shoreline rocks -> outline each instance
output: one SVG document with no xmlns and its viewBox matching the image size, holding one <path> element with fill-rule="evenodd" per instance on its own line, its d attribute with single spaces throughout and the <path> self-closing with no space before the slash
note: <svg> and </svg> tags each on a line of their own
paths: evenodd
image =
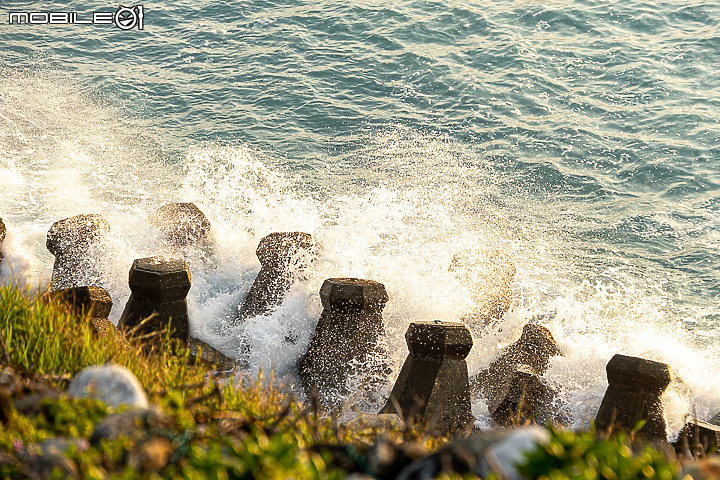
<svg viewBox="0 0 720 480">
<path fill-rule="evenodd" d="M 105 240 L 110 231 L 110 225 L 101 215 L 91 214 L 83 214 L 61 220 L 52 225 L 47 234 L 46 247 L 55 258 L 51 279 L 51 290 L 83 286 L 102 286 L 105 281 L 105 272 L 102 263 L 105 254 L 104 249 Z"/>
<path fill-rule="evenodd" d="M 112 407 L 117 407 L 124 405 L 130 408 L 147 408 L 149 404 L 147 396 L 142 386 L 134 374 L 125 367 L 114 364 L 89 366 L 77 374 L 72 380 L 68 388 L 69 395 L 74 398 L 95 398 Z"/>
<path fill-rule="evenodd" d="M 149 218 L 149 223 L 161 231 L 166 243 L 173 248 L 180 249 L 187 247 L 209 247 L 211 224 L 203 212 L 193 203 L 168 203 L 157 209 Z"/>
<path fill-rule="evenodd" d="M 552 415 L 547 407 L 554 397 L 553 390 L 540 378 L 547 368 L 551 358 L 561 354 L 560 350 L 551 333 L 547 328 L 536 324 L 526 324 L 519 339 L 503 349 L 489 367 L 476 375 L 471 381 L 472 394 L 486 399 L 492 417 L 498 425 L 507 426 L 513 422 L 535 421 L 543 423 L 551 419 Z"/>
<path fill-rule="evenodd" d="M 153 335 L 158 338 L 163 336 L 168 324 L 172 331 L 172 337 L 180 340 L 182 344 L 187 345 L 189 340 L 189 322 L 186 297 L 191 287 L 191 277 L 187 263 L 178 259 L 159 257 L 148 257 L 134 261 L 129 274 L 129 284 L 131 293 L 118 323 L 120 329 L 132 335 Z"/>
<path fill-rule="evenodd" d="M 83 287 L 74 287 L 55 291 L 50 293 L 50 298 L 61 301 L 65 304 L 77 315 L 88 315 L 95 334 L 102 338 L 108 337 L 114 341 L 120 347 L 124 349 L 130 349 L 129 345 L 122 332 L 108 319 L 113 305 L 111 297 L 103 287 L 87 286 Z"/>
<path fill-rule="evenodd" d="M 315 242 L 310 234 L 301 232 L 276 232 L 263 237 L 260 241 L 256 250 L 256 254 L 261 264 L 261 268 L 248 293 L 240 309 L 235 323 L 240 323 L 245 319 L 264 314 L 280 304 L 296 278 L 313 263 L 318 254 Z"/>
<path fill-rule="evenodd" d="M 644 425 L 636 434 L 651 439 L 666 441 L 666 426 L 661 396 L 674 377 L 670 368 L 667 364 L 641 358 L 615 354 L 606 366 L 608 386 L 595 419 L 595 424 L 599 432 L 607 429 L 630 431 L 634 430 L 640 421 L 645 421 Z"/>
<path fill-rule="evenodd" d="M 299 372 L 304 390 L 311 397 L 317 395 L 319 400 L 327 407 L 340 407 L 343 400 L 350 392 L 346 384 L 349 377 L 353 375 L 371 359 L 386 353 L 379 349 L 379 341 L 384 332 L 382 312 L 389 298 L 383 284 L 371 280 L 348 278 L 332 278 L 324 281 L 320 293 L 323 309 L 308 349 L 299 362 Z M 372 371 L 366 371 L 366 378 L 372 375 Z"/>
<path fill-rule="evenodd" d="M 454 434 L 471 430 L 474 420 L 471 411 L 470 394 L 466 358 L 473 345 L 472 337 L 468 328 L 460 323 L 436 321 L 412 322 L 405 335 L 409 353 L 387 402 L 380 412 L 384 414 L 398 414 L 407 423 L 425 426 L 431 431 L 443 434 Z"/>
</svg>

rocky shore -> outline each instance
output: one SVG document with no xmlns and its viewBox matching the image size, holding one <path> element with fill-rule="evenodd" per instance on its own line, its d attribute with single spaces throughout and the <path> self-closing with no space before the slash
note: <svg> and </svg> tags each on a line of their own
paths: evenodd
<svg viewBox="0 0 720 480">
<path fill-rule="evenodd" d="M 55 222 L 48 233 L 47 247 L 55 257 L 50 292 L 36 299 L 7 286 L 0 301 L 2 368 L 0 375 L 0 473 L 7 478 L 49 478 L 54 474 L 74 478 L 144 477 L 156 472 L 170 478 L 196 472 L 206 477 L 227 475 L 239 478 L 327 478 L 428 479 L 449 475 L 505 479 L 560 478 L 714 478 L 720 425 L 690 419 L 676 441 L 668 444 L 661 396 L 671 382 L 681 381 L 669 364 L 618 354 L 606 366 L 608 386 L 591 432 L 565 432 L 553 385 L 542 378 L 552 358 L 563 354 L 549 330 L 539 323 L 527 323 L 517 341 L 499 352 L 487 368 L 470 378 L 465 359 L 473 346 L 473 328 L 501 318 L 511 307 L 514 264 L 500 252 L 460 252 L 449 267 L 474 295 L 476 307 L 457 322 L 430 320 L 410 323 L 405 336 L 409 354 L 382 409 L 339 422 L 336 415 L 353 395 L 372 395 L 371 385 L 355 387 L 348 378 L 389 376 L 382 310 L 391 299 L 382 283 L 362 278 L 325 279 L 319 293 L 323 308 L 312 339 L 296 368 L 304 391 L 304 404 L 276 386 L 248 385 L 247 358 L 231 358 L 192 336 L 186 298 L 193 282 L 185 254 L 199 248 L 205 261 L 213 262 L 210 222 L 194 204 L 171 204 L 161 207 L 150 220 L 160 230 L 173 254 L 136 259 L 129 270 L 130 297 L 116 326 L 108 319 L 114 303 L 105 289 L 101 258 L 109 250 L 103 239 L 111 227 L 100 215 L 81 215 Z M 234 321 L 237 326 L 280 305 L 293 282 L 302 281 L 321 249 L 307 232 L 275 232 L 262 239 L 256 252 L 262 267 Z M 484 398 L 497 429 L 477 431 L 471 409 L 471 399 Z M 0 245 L 6 228 L 0 220 Z"/>
</svg>

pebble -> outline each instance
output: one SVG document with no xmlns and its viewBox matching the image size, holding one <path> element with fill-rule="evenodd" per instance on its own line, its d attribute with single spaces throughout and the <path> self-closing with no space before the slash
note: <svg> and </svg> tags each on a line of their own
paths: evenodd
<svg viewBox="0 0 720 480">
<path fill-rule="evenodd" d="M 111 407 L 117 407 L 125 405 L 131 408 L 147 408 L 149 404 L 147 396 L 141 384 L 132 372 L 123 366 L 113 364 L 90 366 L 81 371 L 72 381 L 69 387 L 70 396 L 76 398 L 96 398 Z"/>
</svg>

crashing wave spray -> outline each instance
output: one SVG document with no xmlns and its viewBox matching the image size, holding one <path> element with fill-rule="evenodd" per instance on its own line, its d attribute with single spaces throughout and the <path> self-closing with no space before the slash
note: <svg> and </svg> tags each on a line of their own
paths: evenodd
<svg viewBox="0 0 720 480">
<path fill-rule="evenodd" d="M 685 381 L 665 394 L 665 408 L 670 432 L 677 432 L 689 413 L 705 420 L 714 414 L 718 353 L 702 345 L 665 306 L 673 302 L 651 279 L 639 278 L 630 267 L 596 268 L 580 261 L 583 245 L 572 238 L 573 224 L 560 234 L 555 224 L 571 220 L 550 214 L 560 200 L 532 199 L 452 140 L 402 127 L 365 132 L 365 146 L 343 155 L 356 157 L 353 168 L 344 175 L 332 168 L 333 158 L 327 158 L 329 174 L 315 184 L 302 180 L 249 147 L 194 147 L 181 164 L 166 164 L 119 113 L 80 96 L 57 78 L 0 76 L 0 214 L 9 228 L 3 250 L 19 281 L 34 288 L 48 284 L 53 258 L 44 248 L 46 231 L 55 221 L 82 213 L 98 213 L 110 223 L 109 291 L 116 305 L 112 317 L 115 322 L 128 296 L 127 272 L 134 259 L 157 254 L 160 233 L 148 225 L 147 218 L 167 201 L 194 201 L 210 220 L 218 260 L 208 265 L 189 257 L 194 282 L 188 298 L 192 333 L 229 354 L 237 353 L 243 339 L 251 339 L 250 363 L 253 370 L 275 370 L 278 377 L 293 380 L 292 372 L 307 347 L 321 309 L 318 292 L 324 278 L 357 276 L 384 283 L 390 299 L 383 313 L 393 374 L 378 383 L 376 403 L 365 405 L 369 411 L 380 408 L 407 353 L 403 336 L 410 322 L 429 319 L 456 320 L 473 308 L 472 295 L 449 269 L 454 254 L 469 249 L 496 249 L 511 257 L 518 271 L 511 285 L 515 306 L 499 320 L 475 330 L 474 347 L 468 358 L 471 375 L 486 367 L 501 348 L 516 340 L 524 323 L 535 320 L 550 328 L 565 355 L 553 359 L 545 376 L 560 392 L 562 407 L 574 426 L 593 418 L 606 386 L 604 365 L 617 352 L 670 363 Z M 237 327 L 229 324 L 260 267 L 254 253 L 260 238 L 274 231 L 302 231 L 310 233 L 323 247 L 308 279 L 295 283 L 280 306 Z M 473 410 L 479 425 L 490 425 L 485 403 L 477 399 Z M 346 189 L 347 176 L 365 179 Z M 282 343 L 289 333 L 298 339 L 294 344 Z M 3 266 L 3 282 L 11 273 Z M 44 96 L 50 86 L 56 94 Z"/>
</svg>

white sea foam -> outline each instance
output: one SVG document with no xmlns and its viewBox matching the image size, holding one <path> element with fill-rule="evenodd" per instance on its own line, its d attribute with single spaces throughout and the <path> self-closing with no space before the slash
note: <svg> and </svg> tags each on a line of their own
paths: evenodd
<svg viewBox="0 0 720 480">
<path fill-rule="evenodd" d="M 519 271 L 513 285 L 516 306 L 500 322 L 487 326 L 473 326 L 475 345 L 468 359 L 471 375 L 488 365 L 500 349 L 517 339 L 524 323 L 534 319 L 551 328 L 565 356 L 554 358 L 545 377 L 559 389 L 561 404 L 575 426 L 593 418 L 606 387 L 605 364 L 617 352 L 671 363 L 684 381 L 666 392 L 665 404 L 670 433 L 678 432 L 687 414 L 705 419 L 716 413 L 716 387 L 720 382 L 717 352 L 697 344 L 694 334 L 667 313 L 671 301 L 651 279 L 639 278 L 621 266 L 594 273 L 592 266 L 578 264 L 570 249 L 578 247 L 546 224 L 535 222 L 553 207 L 506 190 L 502 180 L 488 168 L 467 167 L 466 153 L 449 140 L 400 127 L 368 133 L 365 147 L 356 152 L 369 182 L 352 188 L 328 181 L 318 193 L 283 168 L 264 161 L 251 147 L 196 147 L 189 150 L 182 166 L 162 164 L 118 113 L 79 96 L 59 79 L 17 76 L 0 80 L 0 214 L 9 228 L 4 251 L 20 284 L 42 288 L 49 280 L 53 258 L 44 247 L 46 232 L 53 222 L 79 213 L 100 213 L 111 225 L 108 289 L 116 303 L 111 317 L 116 321 L 128 296 L 127 275 L 133 259 L 159 253 L 159 235 L 147 225 L 147 216 L 166 201 L 195 201 L 211 222 L 216 257 L 208 262 L 190 254 L 193 286 L 188 297 L 193 333 L 230 355 L 239 355 L 245 338 L 251 340 L 250 360 L 252 372 L 275 370 L 278 377 L 292 381 L 295 365 L 308 344 L 322 307 L 317 294 L 324 279 L 331 277 L 362 277 L 384 282 L 390 297 L 384 312 L 393 376 L 379 383 L 376 400 L 365 405 L 369 409 L 380 407 L 407 353 L 403 334 L 411 321 L 433 319 L 456 320 L 473 306 L 469 293 L 448 270 L 452 255 L 468 248 L 500 248 L 512 257 Z M 254 252 L 259 240 L 269 232 L 296 230 L 312 233 L 323 248 L 309 279 L 295 284 L 282 305 L 268 315 L 250 319 L 242 327 L 229 324 L 260 267 Z M 479 399 L 472 408 L 480 426 L 490 426 L 485 401 Z M 3 283 L 10 280 L 8 265 L 3 267 Z M 43 94 L 51 86 L 53 96 Z"/>
</svg>

